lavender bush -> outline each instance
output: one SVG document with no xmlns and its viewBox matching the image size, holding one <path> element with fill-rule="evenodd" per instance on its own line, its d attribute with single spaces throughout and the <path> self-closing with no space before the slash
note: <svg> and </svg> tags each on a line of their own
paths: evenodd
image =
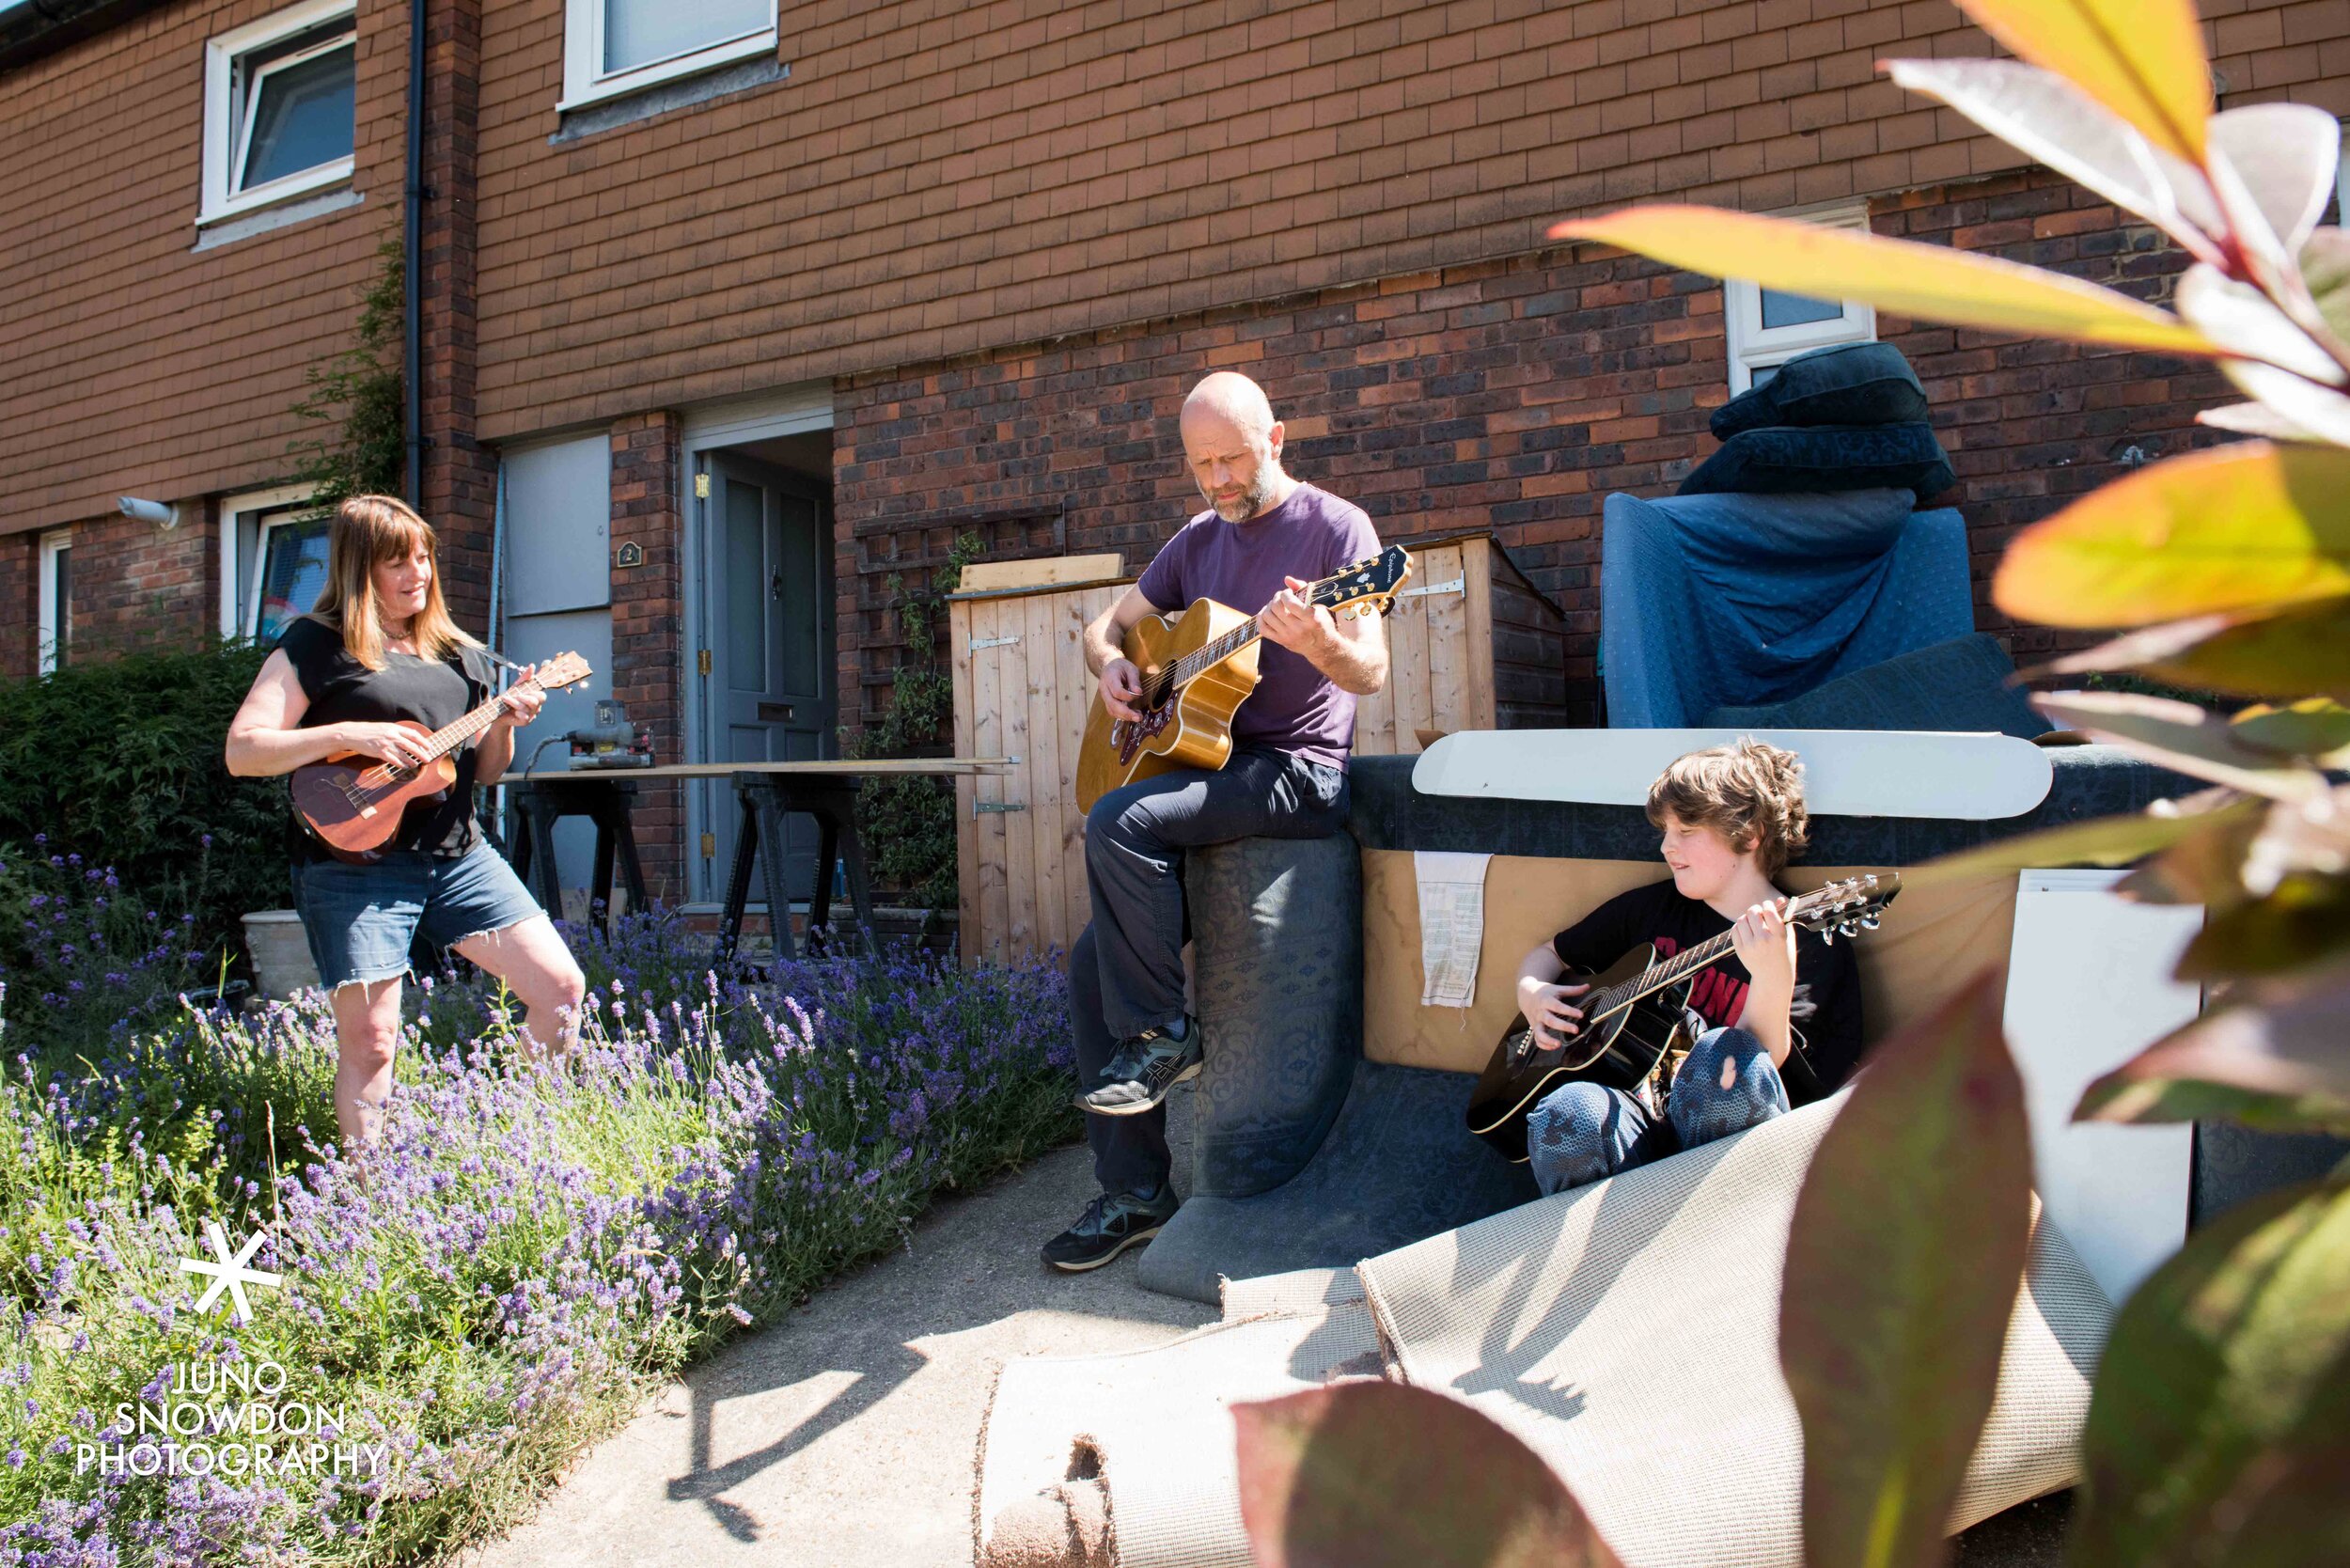
<svg viewBox="0 0 2350 1568">
<path fill-rule="evenodd" d="M 1072 1135 L 1061 977 L 1048 966 L 964 972 L 919 955 L 810 962 L 757 985 L 713 978 L 689 936 L 648 917 L 603 942 L 573 933 L 595 985 L 579 1051 L 555 1067 L 519 1048 L 495 985 L 449 979 L 420 992 L 384 1142 L 361 1175 L 331 1144 L 332 1026 L 319 1004 L 272 1005 L 242 1018 L 190 1009 L 167 1028 L 133 1032 L 66 1073 L 21 1053 L 0 1093 L 0 1133 L 13 1147 L 0 1172 L 0 1568 L 128 1562 L 400 1561 L 436 1555 L 510 1520 L 576 1448 L 621 1419 L 649 1382 L 782 1309 L 846 1263 L 897 1243 L 931 1194 L 1023 1159 Z M 211 1378 L 280 1372 L 284 1403 L 315 1402 L 338 1418 L 334 1440 L 379 1457 L 368 1473 L 145 1476 L 183 1438 L 126 1431 L 122 1416 L 164 1403 L 192 1367 Z M 178 1269 L 180 1257 L 207 1257 L 207 1220 L 235 1241 L 270 1227 L 254 1266 L 280 1273 L 283 1285 L 251 1292 L 252 1319 L 193 1309 L 203 1280 Z M 85 1463 L 98 1451 L 138 1457 L 141 1466 Z"/>
<path fill-rule="evenodd" d="M 193 875 L 160 902 L 126 888 L 115 867 L 86 864 L 79 853 L 52 854 L 45 836 L 35 839 L 33 855 L 0 858 L 0 965 L 16 996 L 17 1049 L 55 1043 L 75 1048 L 104 1040 L 121 1026 L 161 1022 L 177 1011 L 179 995 L 206 987 L 216 990 L 224 975 L 220 953 L 206 950 L 191 910 L 200 900 L 211 864 L 209 837 L 200 844 Z"/>
</svg>

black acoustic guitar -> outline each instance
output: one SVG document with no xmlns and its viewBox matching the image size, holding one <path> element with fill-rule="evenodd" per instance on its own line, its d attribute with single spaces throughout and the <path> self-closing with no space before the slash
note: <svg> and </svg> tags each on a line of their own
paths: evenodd
<svg viewBox="0 0 2350 1568">
<path fill-rule="evenodd" d="M 1579 1033 L 1551 1048 L 1539 1047 L 1522 1015 L 1506 1032 L 1475 1086 L 1465 1120 L 1469 1129 L 1515 1163 L 1528 1159 L 1526 1121 L 1532 1106 L 1556 1087 L 1570 1080 L 1585 1080 L 1631 1092 L 1665 1064 L 1674 1064 L 1688 1048 L 1684 1011 L 1693 976 L 1734 950 L 1731 933 L 1727 932 L 1660 962 L 1653 945 L 1639 946 L 1604 971 L 1569 973 L 1564 982 L 1588 981 L 1591 988 L 1574 1002 L 1584 1012 Z M 1789 922 L 1822 933 L 1829 940 L 1877 927 L 1882 911 L 1899 893 L 1899 874 L 1889 872 L 1843 879 L 1791 900 L 1784 917 Z"/>
</svg>

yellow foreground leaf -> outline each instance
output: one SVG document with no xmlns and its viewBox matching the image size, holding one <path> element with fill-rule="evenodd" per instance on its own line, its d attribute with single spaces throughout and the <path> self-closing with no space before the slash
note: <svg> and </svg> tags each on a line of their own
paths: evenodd
<svg viewBox="0 0 2350 1568">
<path fill-rule="evenodd" d="M 1688 271 L 1751 280 L 1762 287 L 1816 297 L 1862 300 L 1888 311 L 1958 325 L 2169 353 L 2217 356 L 2221 351 L 2181 319 L 2109 289 L 2056 274 L 1945 246 L 1873 237 L 1804 223 L 1684 205 L 1656 205 L 1558 224 L 1549 232 L 1552 239 L 1599 241 Z"/>
<path fill-rule="evenodd" d="M 2123 628 L 2210 614 L 2286 606 L 2350 593 L 2350 452 L 2332 447 L 2244 443 L 2169 460 L 2105 486 L 2020 534 L 2010 545 L 1993 580 L 1993 601 L 2008 615 L 2043 624 L 2082 628 Z"/>
<path fill-rule="evenodd" d="M 2214 92 L 2200 24 L 2191 0 L 1956 0 L 1963 11 L 2017 56 L 2065 77 L 2138 129 L 2158 149 L 2200 165 L 2204 163 Z"/>
</svg>

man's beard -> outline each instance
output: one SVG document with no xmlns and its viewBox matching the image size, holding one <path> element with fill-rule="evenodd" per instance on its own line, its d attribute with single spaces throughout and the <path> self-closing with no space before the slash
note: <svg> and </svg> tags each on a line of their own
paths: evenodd
<svg viewBox="0 0 2350 1568">
<path fill-rule="evenodd" d="M 1255 478 L 1237 499 L 1228 502 L 1220 501 L 1211 494 L 1203 491 L 1203 494 L 1218 516 L 1227 522 L 1239 523 L 1250 520 L 1262 509 L 1271 497 L 1274 482 L 1271 464 L 1260 465 Z"/>
</svg>

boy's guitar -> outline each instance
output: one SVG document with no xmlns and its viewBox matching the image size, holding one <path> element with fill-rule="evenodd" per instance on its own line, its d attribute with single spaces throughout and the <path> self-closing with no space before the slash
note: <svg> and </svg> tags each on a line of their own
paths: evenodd
<svg viewBox="0 0 2350 1568">
<path fill-rule="evenodd" d="M 1584 1011 L 1579 1033 L 1550 1048 L 1539 1047 L 1522 1015 L 1503 1037 L 1475 1086 L 1465 1117 L 1467 1126 L 1514 1163 L 1527 1160 L 1527 1116 L 1543 1096 L 1568 1080 L 1587 1080 L 1630 1092 L 1688 1050 L 1684 1011 L 1693 976 L 1734 950 L 1728 931 L 1660 962 L 1653 946 L 1641 945 L 1604 971 L 1570 973 L 1565 981 L 1588 980 L 1591 988 L 1574 1002 Z M 1900 889 L 1897 872 L 1846 878 L 1790 900 L 1784 917 L 1788 923 L 1833 936 L 1874 929 Z"/>
<path fill-rule="evenodd" d="M 418 799 L 436 798 L 456 783 L 456 766 L 450 755 L 492 725 L 501 709 L 500 698 L 491 699 L 438 731 L 426 732 L 422 725 L 411 722 L 408 727 L 427 736 L 428 760 L 413 769 L 350 754 L 302 766 L 293 772 L 290 781 L 293 808 L 310 833 L 337 858 L 358 865 L 379 861 L 384 845 L 396 834 L 406 808 Z M 576 652 L 567 652 L 538 666 L 530 678 L 510 690 L 551 690 L 574 683 L 591 673 L 588 663 Z"/>
<path fill-rule="evenodd" d="M 1075 798 L 1087 811 L 1104 794 L 1129 782 L 1177 768 L 1221 769 L 1232 751 L 1230 724 L 1238 706 L 1257 686 L 1259 629 L 1256 619 L 1209 600 L 1199 600 L 1177 617 L 1146 616 L 1126 633 L 1122 652 L 1141 672 L 1140 721 L 1112 720 L 1096 686 L 1078 760 Z M 1307 599 L 1345 618 L 1386 610 L 1410 572 L 1410 557 L 1402 546 L 1391 546 L 1310 586 Z"/>
</svg>

